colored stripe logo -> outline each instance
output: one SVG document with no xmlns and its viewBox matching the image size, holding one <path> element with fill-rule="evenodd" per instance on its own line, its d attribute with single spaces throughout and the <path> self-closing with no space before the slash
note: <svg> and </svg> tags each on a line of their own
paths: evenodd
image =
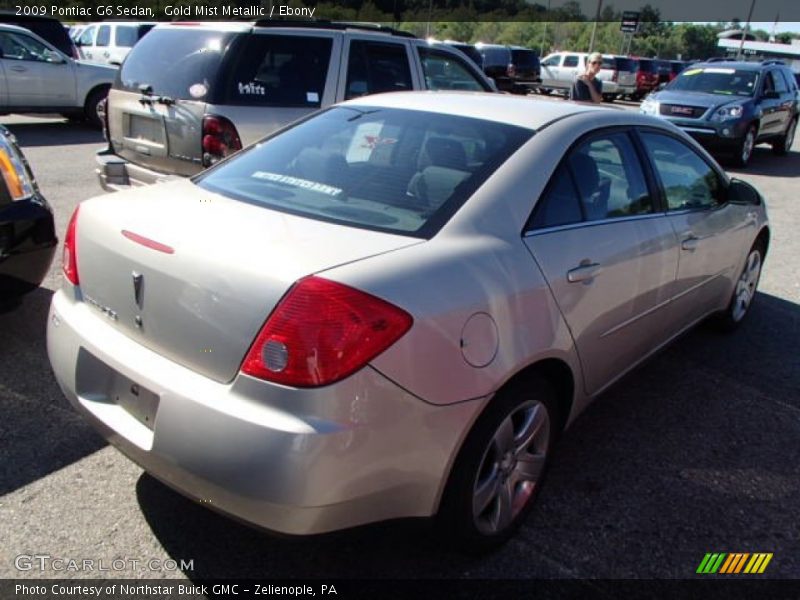
<svg viewBox="0 0 800 600">
<path fill-rule="evenodd" d="M 696 571 L 699 574 L 761 574 L 765 572 L 767 566 L 773 557 L 773 553 L 706 553 Z"/>
</svg>

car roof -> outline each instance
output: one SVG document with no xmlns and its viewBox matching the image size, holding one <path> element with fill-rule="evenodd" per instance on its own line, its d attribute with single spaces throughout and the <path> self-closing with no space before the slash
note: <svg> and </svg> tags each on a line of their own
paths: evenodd
<svg viewBox="0 0 800 600">
<path fill-rule="evenodd" d="M 590 112 L 619 114 L 616 109 L 566 102 L 556 102 L 521 96 L 475 92 L 435 91 L 408 91 L 370 95 L 347 101 L 342 105 L 396 108 L 432 112 L 498 122 L 533 130 L 537 130 L 554 121 L 576 114 Z"/>
</svg>

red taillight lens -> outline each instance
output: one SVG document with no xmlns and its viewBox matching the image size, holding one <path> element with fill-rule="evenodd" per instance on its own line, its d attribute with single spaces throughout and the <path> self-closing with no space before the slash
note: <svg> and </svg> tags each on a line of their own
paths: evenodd
<svg viewBox="0 0 800 600">
<path fill-rule="evenodd" d="M 77 220 L 80 204 L 75 209 L 68 224 L 65 236 L 62 257 L 62 268 L 65 278 L 75 286 L 79 285 L 79 280 L 77 260 L 76 233 Z"/>
<path fill-rule="evenodd" d="M 241 371 L 245 374 L 293 387 L 316 387 L 330 384 L 342 379 L 362 368 L 406 333 L 413 323 L 412 317 L 405 311 L 381 299 L 348 286 L 312 275 L 297 282 L 279 303 L 262 328 L 244 360 Z"/>
<path fill-rule="evenodd" d="M 242 144 L 236 128 L 227 118 L 219 116 L 205 116 L 202 123 L 202 137 L 203 165 L 207 167 L 212 165 L 221 159 L 241 149 Z"/>
<path fill-rule="evenodd" d="M 516 70 L 514 65 L 512 64 L 508 64 L 507 67 L 507 76 L 510 77 L 515 77 L 516 75 Z"/>
<path fill-rule="evenodd" d="M 613 82 L 617 82 L 618 80 L 618 71 L 616 70 L 614 70 L 612 76 L 612 80 Z"/>
</svg>

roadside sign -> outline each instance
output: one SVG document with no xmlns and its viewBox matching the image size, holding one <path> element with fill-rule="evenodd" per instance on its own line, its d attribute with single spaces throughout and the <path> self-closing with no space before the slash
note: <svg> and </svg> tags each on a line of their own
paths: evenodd
<svg viewBox="0 0 800 600">
<path fill-rule="evenodd" d="M 636 33 L 638 26 L 640 13 L 635 11 L 624 11 L 622 17 L 620 31 L 627 33 Z"/>
</svg>

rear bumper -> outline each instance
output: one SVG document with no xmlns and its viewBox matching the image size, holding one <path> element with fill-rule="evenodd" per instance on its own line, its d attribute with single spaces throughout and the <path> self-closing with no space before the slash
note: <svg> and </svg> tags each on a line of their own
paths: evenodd
<svg viewBox="0 0 800 600">
<path fill-rule="evenodd" d="M 48 320 L 47 349 L 56 378 L 69 401 L 107 440 L 153 475 L 201 504 L 263 528 L 288 534 L 314 534 L 391 518 L 432 516 L 436 511 L 442 490 L 460 442 L 486 401 L 478 400 L 450 406 L 432 406 L 411 395 L 369 366 L 343 381 L 320 389 L 301 390 L 270 384 L 241 374 L 228 384 L 216 383 L 151 351 L 105 322 L 106 317 L 88 304 L 74 300 L 79 291 L 69 286 L 54 295 Z M 137 399 L 146 389 L 158 398 L 156 410 L 149 410 L 151 428 L 135 417 L 130 400 L 119 400 L 135 384 Z"/>
<path fill-rule="evenodd" d="M 0 301 L 19 296 L 32 290 L 40 285 L 47 273 L 52 262 L 58 241 L 55 232 L 53 214 L 45 204 L 34 200 L 21 200 L 0 208 Z"/>
<path fill-rule="evenodd" d="M 128 189 L 171 180 L 179 176 L 162 173 L 136 165 L 121 158 L 106 148 L 97 152 L 96 157 L 97 166 L 95 170 L 100 184 L 103 189 L 110 192 L 121 191 Z"/>
</svg>

